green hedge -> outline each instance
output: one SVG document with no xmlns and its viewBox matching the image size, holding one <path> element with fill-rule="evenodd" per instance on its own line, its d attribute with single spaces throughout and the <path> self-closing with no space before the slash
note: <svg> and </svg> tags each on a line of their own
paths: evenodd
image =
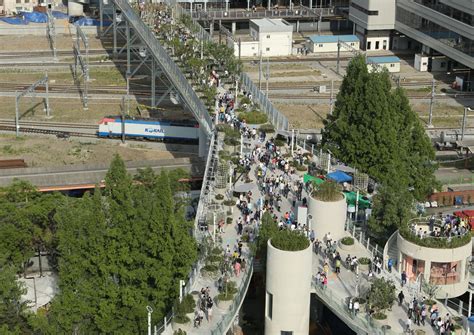
<svg viewBox="0 0 474 335">
<path fill-rule="evenodd" d="M 411 242 L 420 246 L 432 248 L 443 249 L 449 249 L 461 247 L 471 242 L 471 234 L 468 233 L 463 236 L 459 237 L 452 237 L 451 239 L 445 238 L 434 238 L 432 237 L 420 238 L 411 232 L 408 228 L 398 230 L 402 237 Z"/>
<path fill-rule="evenodd" d="M 259 130 L 264 132 L 267 133 L 274 133 L 275 131 L 275 129 L 273 125 L 271 124 L 264 124 L 259 127 Z"/>
<path fill-rule="evenodd" d="M 348 236 L 346 237 L 345 237 L 341 239 L 341 243 L 344 245 L 354 245 L 354 238 Z"/>
<path fill-rule="evenodd" d="M 306 249 L 309 245 L 309 241 L 304 235 L 297 231 L 292 231 L 288 229 L 284 229 L 277 232 L 271 239 L 271 245 L 280 250 L 289 251 L 300 251 Z"/>
<path fill-rule="evenodd" d="M 262 112 L 258 111 L 252 111 L 250 112 L 243 112 L 238 115 L 238 118 L 240 121 L 245 120 L 247 124 L 264 124 L 268 122 L 268 118 L 266 114 Z"/>
</svg>

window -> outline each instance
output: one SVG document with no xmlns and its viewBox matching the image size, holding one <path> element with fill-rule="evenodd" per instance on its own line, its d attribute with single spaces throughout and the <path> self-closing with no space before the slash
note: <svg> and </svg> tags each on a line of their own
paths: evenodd
<svg viewBox="0 0 474 335">
<path fill-rule="evenodd" d="M 441 62 L 440 67 L 442 68 L 446 67 L 446 62 Z"/>
<path fill-rule="evenodd" d="M 267 46 L 266 51 L 270 51 L 270 47 L 269 49 Z"/>
<path fill-rule="evenodd" d="M 395 67 L 395 64 L 390 64 L 390 67 Z"/>
<path fill-rule="evenodd" d="M 351 46 L 354 46 L 356 44 L 354 43 L 350 43 Z"/>
<path fill-rule="evenodd" d="M 359 5 L 352 2 L 351 5 L 351 7 L 355 8 L 356 10 L 360 11 L 365 14 L 371 16 L 378 16 L 379 12 L 377 11 L 371 11 L 366 9 Z"/>
<path fill-rule="evenodd" d="M 270 39 L 270 35 L 266 35 L 266 38 L 269 39 Z"/>
<path fill-rule="evenodd" d="M 272 319 L 273 305 L 273 295 L 267 291 L 267 309 L 266 314 L 269 319 Z"/>
<path fill-rule="evenodd" d="M 447 285 L 456 283 L 460 282 L 461 278 L 460 269 L 461 265 L 459 260 L 458 262 L 450 262 L 444 263 L 432 262 L 430 272 L 430 283 L 436 285 Z"/>
<path fill-rule="evenodd" d="M 379 48 L 379 41 L 376 41 L 375 44 L 375 49 L 378 50 Z"/>
<path fill-rule="evenodd" d="M 293 331 L 281 331 L 281 335 L 293 335 Z"/>
<path fill-rule="evenodd" d="M 383 49 L 386 50 L 387 48 L 387 40 L 383 40 Z"/>
<path fill-rule="evenodd" d="M 16 0 L 16 3 L 19 4 L 21 3 L 21 0 Z"/>
<path fill-rule="evenodd" d="M 323 44 L 319 44 L 319 47 L 323 47 Z"/>
<path fill-rule="evenodd" d="M 371 41 L 367 42 L 367 50 L 370 50 L 371 48 L 371 42 L 369 42 Z"/>
</svg>

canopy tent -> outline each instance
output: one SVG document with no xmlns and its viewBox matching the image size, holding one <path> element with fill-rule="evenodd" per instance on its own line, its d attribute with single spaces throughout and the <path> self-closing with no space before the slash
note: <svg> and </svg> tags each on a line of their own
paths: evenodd
<svg viewBox="0 0 474 335">
<path fill-rule="evenodd" d="M 338 183 L 350 182 L 352 181 L 352 177 L 345 173 L 339 170 L 337 170 L 337 171 L 329 173 L 327 176 L 329 178 L 337 182 Z"/>
<path fill-rule="evenodd" d="M 363 209 L 370 208 L 371 206 L 371 201 L 363 196 L 364 195 L 359 194 L 358 203 L 359 209 Z M 357 193 L 355 192 L 344 192 L 346 199 L 348 205 L 352 205 L 355 206 L 356 202 L 356 197 Z"/>
<path fill-rule="evenodd" d="M 305 184 L 309 181 L 312 182 L 316 183 L 316 185 L 319 185 L 323 183 L 324 181 L 323 179 L 313 176 L 309 174 L 305 174 L 303 180 Z"/>
</svg>

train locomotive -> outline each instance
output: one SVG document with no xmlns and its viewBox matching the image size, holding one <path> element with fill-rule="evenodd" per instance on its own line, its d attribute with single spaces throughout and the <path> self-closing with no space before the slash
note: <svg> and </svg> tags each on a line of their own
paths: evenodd
<svg viewBox="0 0 474 335">
<path fill-rule="evenodd" d="M 124 122 L 125 126 L 125 137 L 130 139 L 172 142 L 198 143 L 199 135 L 199 124 L 193 120 L 165 120 L 134 118 L 125 118 Z M 116 117 L 112 116 L 103 118 L 99 124 L 99 129 L 97 133 L 98 137 L 105 138 L 120 138 L 122 135 L 122 119 L 118 116 Z"/>
</svg>

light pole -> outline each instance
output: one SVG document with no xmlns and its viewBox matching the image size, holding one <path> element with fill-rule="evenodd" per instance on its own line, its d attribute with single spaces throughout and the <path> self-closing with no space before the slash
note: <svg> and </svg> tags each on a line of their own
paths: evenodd
<svg viewBox="0 0 474 335">
<path fill-rule="evenodd" d="M 147 305 L 146 307 L 148 314 L 148 335 L 152 335 L 151 316 L 153 312 L 153 309 L 151 307 Z"/>
</svg>

